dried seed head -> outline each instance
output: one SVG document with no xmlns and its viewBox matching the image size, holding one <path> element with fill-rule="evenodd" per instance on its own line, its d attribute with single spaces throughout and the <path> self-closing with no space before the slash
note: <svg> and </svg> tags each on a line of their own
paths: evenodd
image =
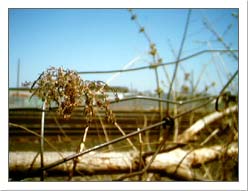
<svg viewBox="0 0 248 191">
<path fill-rule="evenodd" d="M 104 92 L 111 90 L 118 100 L 118 96 L 115 90 L 111 89 L 107 84 L 101 81 L 83 81 L 80 77 L 75 71 L 69 70 L 65 70 L 61 67 L 57 69 L 55 67 L 51 67 L 41 74 L 37 80 L 33 83 L 32 88 L 33 93 L 44 101 L 50 106 L 53 101 L 58 105 L 58 113 L 62 115 L 65 118 L 69 118 L 74 108 L 82 104 L 85 104 L 84 114 L 86 118 L 87 123 L 90 123 L 95 114 L 95 110 L 94 107 L 96 106 L 101 109 L 105 109 L 105 114 L 108 121 L 115 122 L 115 118 L 112 112 L 109 107 L 109 102 L 107 99 L 108 95 Z"/>
<path fill-rule="evenodd" d="M 74 107 L 78 106 L 81 102 L 82 92 L 77 90 L 81 88 L 82 82 L 79 76 L 73 71 L 69 70 L 65 70 L 61 67 L 57 69 L 55 67 L 51 67 L 44 72 L 40 75 L 39 79 L 35 81 L 34 85 L 33 85 L 36 89 L 34 93 L 44 101 L 45 99 L 47 103 L 50 106 L 52 102 L 56 102 L 58 106 L 58 112 L 62 115 L 67 118 L 71 113 Z"/>
</svg>

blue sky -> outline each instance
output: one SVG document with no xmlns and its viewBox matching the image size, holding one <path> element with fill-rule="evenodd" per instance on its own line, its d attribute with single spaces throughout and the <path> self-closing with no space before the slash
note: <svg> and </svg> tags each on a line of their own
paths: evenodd
<svg viewBox="0 0 248 191">
<path fill-rule="evenodd" d="M 135 23 L 130 18 L 131 16 L 127 9 L 9 9 L 9 87 L 16 87 L 17 81 L 17 64 L 19 58 L 21 63 L 20 78 L 20 82 L 29 81 L 34 81 L 39 75 L 43 71 L 51 66 L 62 67 L 78 71 L 94 71 L 122 69 L 132 60 L 136 58 L 136 62 L 129 66 L 131 68 L 150 65 L 153 59 L 148 55 L 149 47 L 148 42 Z M 202 50 L 211 49 L 225 49 L 212 33 L 204 26 L 203 21 L 205 18 L 212 25 L 213 29 L 223 36 L 224 41 L 233 49 L 238 49 L 238 20 L 234 15 L 238 14 L 238 9 L 192 9 L 188 31 L 182 54 L 182 58 Z M 164 62 L 174 61 L 178 53 L 187 17 L 188 9 L 133 9 L 139 21 L 157 47 L 158 51 Z M 180 63 L 175 87 L 178 91 L 182 85 L 185 84 L 184 77 L 185 72 L 191 73 L 195 82 L 200 79 L 197 90 L 202 91 L 205 86 L 215 82 L 216 86 L 211 91 L 216 94 L 228 80 L 228 76 L 234 73 L 238 68 L 238 64 L 236 60 L 226 54 L 212 54 L 210 53 L 201 55 Z M 153 70 L 149 69 L 147 70 L 124 73 L 116 76 L 110 83 L 110 85 L 124 86 L 142 91 L 148 90 L 154 92 L 156 88 L 155 75 Z M 170 65 L 163 68 L 158 69 L 161 86 L 166 92 L 168 89 L 168 82 L 165 76 L 165 69 L 171 78 L 174 70 L 174 65 Z M 87 80 L 100 80 L 107 81 L 115 74 L 101 74 L 93 75 L 85 74 L 80 76 Z"/>
</svg>

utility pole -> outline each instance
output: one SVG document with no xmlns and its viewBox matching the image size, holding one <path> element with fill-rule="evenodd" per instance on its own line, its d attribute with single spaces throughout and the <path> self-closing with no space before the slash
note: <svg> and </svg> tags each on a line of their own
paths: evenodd
<svg viewBox="0 0 248 191">
<path fill-rule="evenodd" d="M 16 87 L 19 88 L 20 82 L 20 58 L 18 58 L 17 69 L 17 83 Z"/>
<path fill-rule="evenodd" d="M 20 58 L 18 58 L 17 67 L 17 82 L 16 86 L 17 90 L 17 102 L 19 99 L 19 91 L 18 87 L 19 89 L 20 79 Z"/>
<path fill-rule="evenodd" d="M 16 89 L 17 87 L 16 96 L 17 94 L 16 101 L 17 106 L 18 105 L 20 101 L 19 95 L 19 91 L 20 77 L 20 58 L 18 58 L 17 67 L 17 80 Z"/>
</svg>

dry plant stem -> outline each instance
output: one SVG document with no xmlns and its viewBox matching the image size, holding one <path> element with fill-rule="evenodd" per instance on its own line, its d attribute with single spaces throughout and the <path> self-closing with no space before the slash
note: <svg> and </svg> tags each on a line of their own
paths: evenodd
<svg viewBox="0 0 248 191">
<path fill-rule="evenodd" d="M 100 115 L 98 115 L 98 118 L 101 124 L 101 126 L 103 130 L 106 141 L 107 142 L 111 141 L 110 140 L 108 136 L 108 134 L 106 130 L 106 128 Z M 113 150 L 113 145 L 109 145 L 109 150 Z"/>
<path fill-rule="evenodd" d="M 66 138 L 67 139 L 70 141 L 71 141 L 71 139 L 65 132 L 61 126 L 58 120 L 57 119 L 57 118 L 54 114 L 54 120 L 56 124 L 59 128 L 62 133 Z"/>
<path fill-rule="evenodd" d="M 194 94 L 195 93 L 202 78 L 203 74 L 205 71 L 208 65 L 206 64 L 205 64 L 202 69 L 200 73 L 199 78 L 197 79 L 195 84 L 192 89 L 192 94 Z"/>
<path fill-rule="evenodd" d="M 150 50 L 149 54 L 152 56 L 153 62 L 150 66 L 151 69 L 154 69 L 155 74 L 155 78 L 157 87 L 157 94 L 159 99 L 163 98 L 162 97 L 162 94 L 159 81 L 159 78 L 157 65 L 162 62 L 162 60 L 159 55 L 155 44 L 152 41 L 145 29 L 139 22 L 137 18 L 137 17 L 136 13 L 135 15 L 132 9 L 129 9 L 129 11 L 131 15 L 131 19 L 135 22 L 139 29 L 139 32 L 144 34 L 144 35 L 150 46 Z M 162 102 L 158 101 L 158 106 L 160 114 L 160 120 L 164 119 L 163 118 L 163 107 Z M 163 127 L 161 126 L 159 139 L 162 140 L 163 132 Z"/>
<path fill-rule="evenodd" d="M 174 121 L 174 133 L 173 140 L 176 141 L 177 139 L 178 134 L 179 130 L 179 121 L 178 120 L 180 119 L 176 118 Z M 178 115 L 177 114 L 178 109 L 177 111 L 177 105 L 174 105 L 173 109 L 174 107 L 174 116 Z M 174 90 L 173 93 L 174 101 L 176 98 L 176 93 Z"/>
<path fill-rule="evenodd" d="M 171 90 L 176 76 L 179 63 L 180 58 L 182 53 L 183 48 L 187 33 L 188 29 L 189 22 L 191 13 L 191 10 L 188 11 L 188 12 L 185 28 L 182 41 L 181 42 L 180 48 L 179 51 L 177 58 L 177 60 L 175 64 L 176 64 L 174 72 L 172 78 L 169 89 L 167 99 L 170 99 Z M 169 103 L 167 103 L 167 112 L 169 115 Z"/>
<path fill-rule="evenodd" d="M 13 123 L 9 123 L 9 125 L 16 127 L 18 127 L 36 136 L 40 138 L 41 138 L 41 135 L 25 127 L 24 126 Z M 55 146 L 44 137 L 44 141 L 62 157 L 60 158 L 64 158 L 64 157 L 58 150 Z"/>
<path fill-rule="evenodd" d="M 85 129 L 85 131 L 81 142 L 80 143 L 79 147 L 77 148 L 76 153 L 77 153 L 81 152 L 85 150 L 85 146 L 87 134 L 89 129 L 90 125 L 87 125 Z M 76 170 L 76 167 L 78 162 L 77 160 L 79 159 L 75 158 L 74 157 L 73 163 L 73 167 L 70 173 L 69 172 L 69 176 L 68 180 L 72 180 L 71 179 L 73 176 Z"/>
<path fill-rule="evenodd" d="M 169 71 L 167 71 L 165 66 L 162 67 L 163 70 L 168 83 L 169 85 L 171 82 L 170 78 L 168 72 Z"/>
<path fill-rule="evenodd" d="M 196 90 L 197 90 L 197 87 L 199 83 L 202 78 L 203 73 L 207 67 L 206 66 L 208 65 L 204 65 L 202 69 L 198 79 L 197 78 L 196 82 L 194 86 L 193 76 L 193 72 L 192 71 L 191 80 L 191 84 L 192 90 L 191 94 L 192 96 L 194 95 Z M 195 113 L 193 111 L 191 114 L 190 112 L 189 122 L 189 126 L 190 126 L 192 125 Z M 191 106 L 190 106 L 191 108 L 193 107 Z"/>
<path fill-rule="evenodd" d="M 177 118 L 175 118 L 174 123 L 175 123 L 174 126 L 174 135 L 173 139 L 174 141 L 177 140 L 178 131 L 179 127 L 178 128 L 179 122 Z M 170 42 L 169 40 L 168 43 L 170 47 L 170 49 L 176 60 L 177 57 L 176 52 L 171 43 Z M 163 69 L 166 77 L 168 81 L 168 84 L 171 84 L 171 82 L 168 72 L 167 73 L 166 68 L 167 67 L 163 66 Z M 173 93 L 173 100 L 176 100 L 176 90 L 175 92 L 173 87 L 170 88 L 172 88 L 171 90 Z M 174 108 L 174 116 L 178 115 L 177 114 L 177 104 L 175 104 L 173 108 Z M 168 106 L 167 104 L 167 109 L 169 110 Z M 170 111 L 167 111 L 167 115 L 168 113 Z"/>
<path fill-rule="evenodd" d="M 221 73 L 225 73 L 225 77 L 226 75 L 228 79 L 228 73 L 230 72 L 228 72 L 224 62 L 223 58 L 222 58 L 220 53 L 212 53 L 213 60 L 215 61 L 215 65 L 218 76 L 219 78 L 220 84 L 222 87 L 224 83 L 223 82 L 221 77 Z M 210 50 L 211 48 L 212 50 L 212 46 L 209 40 L 207 43 L 207 44 Z M 219 61 L 220 59 L 220 62 L 216 60 L 215 59 L 215 55 L 218 59 Z"/>
<path fill-rule="evenodd" d="M 201 164 L 201 165 L 204 169 L 205 170 L 205 174 L 203 176 L 204 178 L 207 177 L 207 180 L 212 181 L 214 180 L 213 176 L 210 174 L 209 169 L 205 164 Z"/>
<path fill-rule="evenodd" d="M 31 163 L 29 168 L 28 171 L 29 173 L 32 169 L 34 164 L 35 164 L 36 160 L 38 157 L 40 153 L 41 152 L 37 152 L 37 153 L 33 159 L 32 163 Z"/>
<path fill-rule="evenodd" d="M 145 144 L 143 142 L 143 145 L 147 145 L 146 147 L 148 151 L 151 151 L 151 143 L 149 138 L 150 136 L 149 137 L 150 132 L 148 131 L 146 131 L 145 134 Z M 147 127 L 147 117 L 148 116 L 144 115 L 144 123 L 143 128 Z"/>
<path fill-rule="evenodd" d="M 144 162 L 142 158 L 143 148 L 143 144 L 142 135 L 140 132 L 139 137 L 140 148 L 139 155 L 139 170 L 141 170 L 141 169 L 144 164 Z M 141 181 L 142 180 L 142 176 L 139 176 L 139 180 Z M 136 129 L 139 131 L 140 129 L 141 128 Z"/>
<path fill-rule="evenodd" d="M 88 125 L 85 129 L 84 135 L 83 136 L 83 140 L 81 144 L 80 143 L 80 148 L 79 152 L 83 151 L 84 149 L 85 151 L 85 146 L 87 134 L 90 126 Z"/>
<path fill-rule="evenodd" d="M 193 152 L 193 151 L 197 149 L 192 149 L 185 154 L 177 165 L 173 174 L 176 174 L 180 166 L 187 156 Z M 193 172 L 191 171 L 190 171 L 191 173 Z"/>
<path fill-rule="evenodd" d="M 135 176 L 144 174 L 148 169 L 151 165 L 154 160 L 163 147 L 166 141 L 165 137 L 160 143 L 158 147 L 152 157 L 146 165 L 141 171 L 135 172 L 125 175 L 124 175 L 117 179 L 118 181 L 123 180 L 127 178 Z"/>
<path fill-rule="evenodd" d="M 42 110 L 41 126 L 41 130 L 40 145 L 40 150 L 41 168 L 45 167 L 44 166 L 44 160 L 43 156 L 44 152 L 44 133 L 45 117 L 46 101 L 47 100 L 43 101 Z M 44 177 L 45 171 L 42 171 L 41 174 L 40 180 L 43 181 L 44 181 Z"/>
<path fill-rule="evenodd" d="M 154 68 L 155 72 L 156 82 L 157 86 L 157 90 L 158 98 L 161 99 L 162 99 L 162 95 L 161 92 L 162 94 L 160 87 L 158 72 L 158 71 L 157 67 Z M 164 119 L 163 118 L 163 107 L 162 102 L 158 101 L 158 105 L 160 114 L 160 120 Z M 162 140 L 163 138 L 163 128 L 161 125 L 160 129 L 160 133 L 159 140 Z M 155 62 L 155 57 L 154 60 Z"/>
<path fill-rule="evenodd" d="M 216 135 L 219 131 L 219 129 L 215 129 L 204 141 L 200 143 L 200 146 L 202 146 L 206 144 L 208 141 L 209 143 L 209 139 L 210 141 L 212 137 L 216 136 Z"/>
<path fill-rule="evenodd" d="M 124 136 L 126 136 L 125 132 L 124 132 L 117 122 L 114 123 L 114 124 L 122 134 Z M 126 139 L 127 141 L 134 150 L 134 151 L 138 151 L 138 150 L 129 138 Z"/>
<path fill-rule="evenodd" d="M 222 43 L 227 50 L 231 50 L 231 48 L 228 44 L 227 45 L 223 39 L 218 33 L 212 26 L 209 22 L 207 18 L 204 18 L 203 24 L 205 25 L 207 29 L 215 35 L 218 41 Z M 232 52 L 231 53 L 232 57 L 236 60 L 238 60 L 238 56 Z"/>
<path fill-rule="evenodd" d="M 228 157 L 228 147 L 229 147 L 231 146 L 233 141 L 233 136 L 232 138 L 229 142 L 224 145 L 224 149 L 223 154 L 221 157 L 222 169 L 223 169 L 222 173 L 222 177 L 221 180 L 227 180 L 226 173 L 226 164 L 227 160 L 226 160 Z"/>
</svg>

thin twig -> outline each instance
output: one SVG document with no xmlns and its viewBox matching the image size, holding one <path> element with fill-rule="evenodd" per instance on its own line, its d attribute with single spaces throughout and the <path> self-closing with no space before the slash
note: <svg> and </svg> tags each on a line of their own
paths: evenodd
<svg viewBox="0 0 248 191">
<path fill-rule="evenodd" d="M 216 136 L 216 135 L 219 131 L 219 129 L 215 129 L 204 141 L 200 143 L 200 146 L 202 146 L 206 144 L 208 141 L 209 143 L 209 141 L 212 137 Z"/>
<path fill-rule="evenodd" d="M 126 134 L 122 129 L 116 121 L 114 124 L 122 134 L 124 136 L 126 136 Z M 134 150 L 134 151 L 138 151 L 138 150 L 129 138 L 126 139 L 127 141 Z"/>
<path fill-rule="evenodd" d="M 175 64 L 175 69 L 173 74 L 172 79 L 170 83 L 169 89 L 168 93 L 167 98 L 169 101 L 171 94 L 171 90 L 176 76 L 179 63 L 180 58 L 182 53 L 183 48 L 187 33 L 190 19 L 191 11 L 190 9 L 188 12 L 188 15 L 187 16 L 185 28 L 183 36 L 180 47 L 179 52 L 177 58 L 177 60 Z M 167 103 L 167 114 L 169 114 L 169 103 Z"/>
<path fill-rule="evenodd" d="M 67 139 L 71 141 L 71 139 L 66 133 L 63 129 L 58 120 L 56 116 L 54 115 L 53 117 L 56 124 L 62 133 Z"/>
<path fill-rule="evenodd" d="M 144 162 L 142 157 L 143 151 L 143 144 L 144 146 L 142 138 L 142 134 L 140 132 L 139 137 L 139 142 L 140 146 L 139 149 L 140 147 L 139 154 L 139 169 L 140 171 L 143 165 L 144 167 Z M 142 180 L 142 176 L 139 176 L 139 180 L 141 181 Z M 136 129 L 139 131 L 140 129 L 141 128 Z"/>
<path fill-rule="evenodd" d="M 36 136 L 40 138 L 41 138 L 41 135 L 37 133 L 34 131 L 33 131 L 22 125 L 17 124 L 13 123 L 9 123 L 9 125 L 14 127 L 18 127 Z M 44 141 L 53 149 L 62 157 L 60 158 L 64 158 L 64 156 L 59 152 L 57 148 L 44 137 Z"/>
<path fill-rule="evenodd" d="M 107 142 L 111 141 L 110 140 L 108 136 L 108 134 L 106 128 L 100 115 L 97 113 L 98 118 L 100 122 L 101 126 L 103 130 L 106 141 Z M 113 145 L 109 145 L 109 150 L 113 150 Z"/>
<path fill-rule="evenodd" d="M 37 152 L 37 153 L 33 159 L 33 160 L 30 165 L 29 170 L 28 168 L 27 174 L 32 170 L 33 166 L 34 165 L 36 160 L 40 154 L 40 152 Z"/>
<path fill-rule="evenodd" d="M 205 25 L 207 29 L 215 35 L 218 41 L 222 43 L 224 47 L 228 50 L 231 50 L 231 48 L 228 44 L 227 45 L 223 39 L 215 29 L 214 31 L 214 29 L 210 23 L 209 22 L 207 18 L 204 18 L 203 24 Z M 230 52 L 232 56 L 235 60 L 238 60 L 238 56 L 232 52 Z"/>
<path fill-rule="evenodd" d="M 182 158 L 177 165 L 175 170 L 173 174 L 176 174 L 177 172 L 177 171 L 184 160 L 187 156 L 195 150 L 197 150 L 195 149 L 197 148 L 193 149 L 187 152 L 184 156 L 183 158 L 182 156 Z M 190 170 L 190 172 L 191 172 L 191 171 Z"/>
<path fill-rule="evenodd" d="M 78 148 L 76 149 L 76 153 L 77 153 L 81 152 L 85 150 L 85 146 L 87 134 L 89 129 L 90 125 L 88 124 L 85 129 L 83 136 L 80 141 Z M 77 158 L 74 158 L 73 161 L 73 166 L 71 172 L 69 174 L 68 181 L 71 180 L 76 170 L 76 167 L 78 162 Z"/>
<path fill-rule="evenodd" d="M 155 159 L 159 152 L 160 152 L 166 141 L 165 137 L 164 140 L 163 138 L 159 145 L 152 157 L 145 167 L 141 170 L 137 172 L 135 172 L 125 175 L 122 176 L 117 179 L 118 181 L 123 180 L 127 178 L 132 177 L 138 175 L 140 175 L 146 172 L 151 165 L 152 163 Z"/>
</svg>

